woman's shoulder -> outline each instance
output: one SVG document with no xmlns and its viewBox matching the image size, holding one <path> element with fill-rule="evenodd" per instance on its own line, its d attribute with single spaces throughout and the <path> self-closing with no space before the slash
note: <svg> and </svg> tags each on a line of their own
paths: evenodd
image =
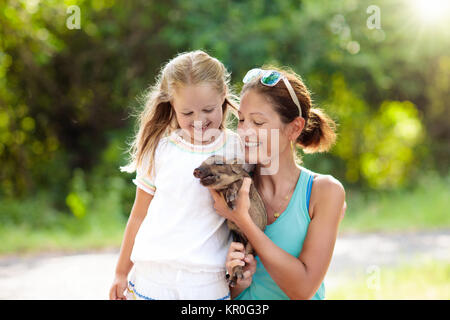
<svg viewBox="0 0 450 320">
<path fill-rule="evenodd" d="M 345 193 L 345 191 L 343 186 L 341 182 L 331 175 L 327 174 L 325 174 L 313 173 L 314 177 L 314 179 L 313 188 L 320 189 L 321 192 L 332 193 Z"/>
<path fill-rule="evenodd" d="M 319 211 L 316 210 L 319 204 L 322 209 L 320 212 L 328 213 L 325 215 L 332 217 L 341 216 L 342 209 L 341 209 L 345 202 L 345 190 L 341 182 L 331 175 L 314 173 L 314 178 L 311 190 L 310 203 L 310 217 L 316 216 Z"/>
<path fill-rule="evenodd" d="M 330 174 L 322 174 L 314 172 L 310 170 L 306 169 L 309 173 L 313 175 L 313 183 L 311 189 L 311 197 L 322 199 L 326 199 L 330 197 L 336 197 L 338 198 L 345 197 L 345 190 L 341 182 Z"/>
</svg>

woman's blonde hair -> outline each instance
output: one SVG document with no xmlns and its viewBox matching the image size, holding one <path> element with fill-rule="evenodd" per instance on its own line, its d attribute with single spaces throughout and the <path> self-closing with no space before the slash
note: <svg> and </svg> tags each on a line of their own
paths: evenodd
<svg viewBox="0 0 450 320">
<path fill-rule="evenodd" d="M 221 95 L 226 95 L 222 108 L 222 122 L 219 128 L 221 130 L 226 128 L 230 110 L 236 115 L 238 108 L 237 98 L 230 89 L 230 74 L 219 60 L 200 50 L 179 54 L 164 65 L 156 79 L 156 83 L 146 92 L 144 109 L 136 114 L 137 118 L 138 129 L 128 149 L 130 160 L 126 166 L 120 167 L 121 171 L 134 172 L 142 163 L 145 154 L 149 154 L 148 174 L 150 174 L 153 167 L 156 147 L 161 139 L 180 127 L 176 119 L 175 111 L 171 103 L 175 89 L 187 85 L 209 84 Z"/>
</svg>

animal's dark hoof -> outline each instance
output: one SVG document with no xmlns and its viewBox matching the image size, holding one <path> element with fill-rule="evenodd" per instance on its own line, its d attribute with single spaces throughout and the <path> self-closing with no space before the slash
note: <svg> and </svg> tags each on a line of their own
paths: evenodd
<svg viewBox="0 0 450 320">
<path fill-rule="evenodd" d="M 242 279 L 241 280 L 244 278 L 242 266 L 236 266 L 233 270 L 231 274 L 227 274 L 226 277 L 228 283 L 230 287 L 234 287 L 236 284 L 238 279 Z"/>
<path fill-rule="evenodd" d="M 234 287 L 235 286 L 237 281 L 237 277 L 236 276 L 232 277 L 229 276 L 227 281 L 229 286 L 232 287 Z"/>
</svg>

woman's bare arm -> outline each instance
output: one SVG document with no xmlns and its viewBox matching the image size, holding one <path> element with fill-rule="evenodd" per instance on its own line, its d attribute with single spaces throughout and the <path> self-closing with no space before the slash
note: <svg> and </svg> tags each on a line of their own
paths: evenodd
<svg viewBox="0 0 450 320">
<path fill-rule="evenodd" d="M 219 195 L 211 191 L 215 201 L 215 207 L 219 214 L 235 222 L 248 238 L 266 269 L 273 279 L 290 299 L 309 299 L 314 295 L 323 280 L 330 263 L 345 202 L 345 191 L 340 182 L 330 176 L 318 176 L 314 181 L 311 193 L 310 206 L 310 213 L 312 217 L 300 256 L 294 257 L 273 243 L 253 222 L 248 213 L 249 204 L 248 193 L 249 184 L 244 183 L 239 193 L 236 210 L 230 211 Z"/>
<path fill-rule="evenodd" d="M 324 278 L 331 260 L 345 199 L 345 191 L 341 184 L 330 176 L 322 176 L 315 179 L 311 193 L 311 203 L 310 210 L 312 217 L 301 253 L 298 258 L 291 255 L 277 246 L 248 218 L 240 226 L 260 258 L 261 261 L 272 278 L 286 294 L 290 299 L 309 299 L 315 294 Z"/>
</svg>

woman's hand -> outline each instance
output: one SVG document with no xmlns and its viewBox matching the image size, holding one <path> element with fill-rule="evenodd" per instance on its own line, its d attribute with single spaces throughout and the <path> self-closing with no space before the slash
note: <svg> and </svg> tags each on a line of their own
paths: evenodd
<svg viewBox="0 0 450 320">
<path fill-rule="evenodd" d="M 243 289 L 247 288 L 252 283 L 252 277 L 256 270 L 256 261 L 253 256 L 254 255 L 249 254 L 245 256 L 244 252 L 244 247 L 242 243 L 236 242 L 232 242 L 229 248 L 226 259 L 226 265 L 227 273 L 231 275 L 232 270 L 235 266 L 239 265 L 243 266 L 243 271 L 244 279 L 237 279 L 236 287 Z"/>
<path fill-rule="evenodd" d="M 127 276 L 125 275 L 116 275 L 112 285 L 110 289 L 109 296 L 110 300 L 126 300 L 126 297 L 124 293 L 127 288 L 128 283 Z"/>
<path fill-rule="evenodd" d="M 221 194 L 212 188 L 208 188 L 214 200 L 214 207 L 218 214 L 227 219 L 235 223 L 239 227 L 246 219 L 250 218 L 248 211 L 249 211 L 250 206 L 249 191 L 251 183 L 251 178 L 246 177 L 243 181 L 242 185 L 239 191 L 235 210 L 230 210 L 225 200 Z"/>
</svg>

